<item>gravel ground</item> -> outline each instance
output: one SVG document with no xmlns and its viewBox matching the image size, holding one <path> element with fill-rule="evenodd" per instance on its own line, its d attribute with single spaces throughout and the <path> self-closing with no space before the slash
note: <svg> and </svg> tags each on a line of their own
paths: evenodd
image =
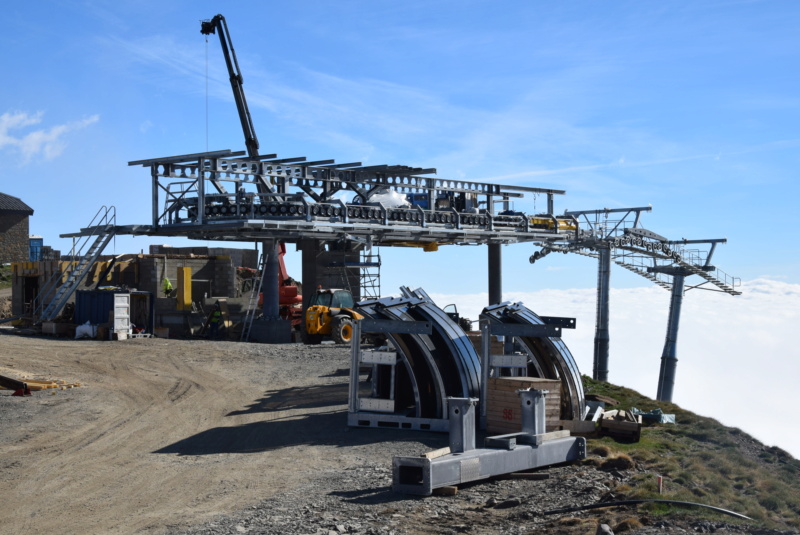
<svg viewBox="0 0 800 535">
<path fill-rule="evenodd" d="M 219 342 L 145 339 L 120 342 L 79 341 L 10 335 L 8 329 L 0 329 L 0 375 L 44 376 L 82 382 L 85 387 L 38 393 L 26 398 L 11 397 L 9 391 L 0 391 L 0 482 L 6 490 L 0 505 L 1 532 L 199 534 L 362 534 L 367 535 L 457 533 L 594 533 L 599 523 L 607 523 L 617 532 L 643 533 L 779 533 L 752 530 L 729 523 L 652 519 L 630 507 L 545 516 L 545 511 L 615 499 L 615 488 L 629 480 L 638 468 L 603 471 L 590 462 L 539 470 L 536 476 L 499 478 L 461 486 L 454 496 L 412 497 L 391 492 L 392 457 L 416 455 L 448 445 L 447 435 L 388 429 L 348 428 L 346 422 L 349 349 L 332 346 L 276 346 Z"/>
</svg>

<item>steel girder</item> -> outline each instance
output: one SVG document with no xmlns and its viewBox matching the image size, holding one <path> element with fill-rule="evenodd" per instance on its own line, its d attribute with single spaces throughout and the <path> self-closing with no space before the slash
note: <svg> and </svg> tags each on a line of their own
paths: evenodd
<svg viewBox="0 0 800 535">
<path fill-rule="evenodd" d="M 450 433 L 450 447 L 416 457 L 393 457 L 393 491 L 428 496 L 437 488 L 476 481 L 508 473 L 528 470 L 583 459 L 586 455 L 586 439 L 582 437 L 572 437 L 568 431 L 545 432 L 545 392 L 538 390 L 519 391 L 523 421 L 522 431 L 518 433 L 487 437 L 483 448 L 475 449 L 475 407 L 477 399 L 449 399 Z"/>
<path fill-rule="evenodd" d="M 562 385 L 561 398 L 561 419 L 565 420 L 582 419 L 585 406 L 585 398 L 580 371 L 570 351 L 560 337 L 536 336 L 516 337 L 529 357 L 528 376 L 560 380 Z M 514 324 L 545 325 L 546 323 L 542 318 L 520 303 L 506 303 L 485 307 L 481 315 L 481 320 L 496 324 Z"/>
</svg>

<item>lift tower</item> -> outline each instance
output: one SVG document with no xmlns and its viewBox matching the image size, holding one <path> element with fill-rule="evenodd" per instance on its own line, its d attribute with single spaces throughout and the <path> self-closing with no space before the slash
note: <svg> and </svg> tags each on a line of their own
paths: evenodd
<svg viewBox="0 0 800 535">
<path fill-rule="evenodd" d="M 642 213 L 651 211 L 651 206 L 645 207 L 572 211 L 565 212 L 565 216 L 574 217 L 581 227 L 564 242 L 549 242 L 542 244 L 542 249 L 530 257 L 531 264 L 552 252 L 571 252 L 598 259 L 597 309 L 593 375 L 596 380 L 607 381 L 609 368 L 609 339 L 610 264 L 615 263 L 672 292 L 666 340 L 662 356 L 657 394 L 657 400 L 672 401 L 672 393 L 675 379 L 677 335 L 686 276 L 699 275 L 704 281 L 687 289 L 708 285 L 707 289 L 739 296 L 740 280 L 727 274 L 709 263 L 717 243 L 725 243 L 726 239 L 696 240 L 670 240 L 640 225 Z M 688 249 L 684 246 L 692 244 L 710 245 L 710 251 Z"/>
<path fill-rule="evenodd" d="M 727 239 L 721 239 L 668 241 L 671 246 L 693 244 L 710 244 L 710 250 L 704 255 L 695 255 L 694 259 L 689 259 L 692 267 L 679 265 L 657 265 L 648 268 L 648 272 L 668 275 L 672 276 L 672 285 L 670 306 L 667 331 L 664 348 L 662 354 L 657 393 L 657 399 L 661 401 L 672 401 L 673 390 L 677 363 L 677 339 L 682 303 L 685 292 L 685 278 L 690 275 L 697 274 L 699 269 L 701 273 L 713 272 L 717 269 L 710 264 L 717 243 L 727 243 Z"/>
</svg>

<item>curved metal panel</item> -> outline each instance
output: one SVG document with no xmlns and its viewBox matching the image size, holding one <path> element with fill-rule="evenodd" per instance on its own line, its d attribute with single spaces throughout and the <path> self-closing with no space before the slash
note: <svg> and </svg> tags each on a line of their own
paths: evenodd
<svg viewBox="0 0 800 535">
<path fill-rule="evenodd" d="M 561 402 L 562 410 L 562 419 L 578 419 L 582 417 L 585 404 L 585 399 L 580 371 L 574 359 L 566 345 L 560 337 L 517 337 L 531 359 L 528 373 L 535 374 L 543 378 L 560 380 L 562 384 Z M 495 323 L 526 324 L 542 325 L 544 321 L 532 311 L 520 303 L 502 303 L 484 309 L 480 317 Z"/>
<path fill-rule="evenodd" d="M 398 410 L 411 409 L 408 405 L 401 402 L 407 394 L 404 390 L 411 386 L 414 391 L 414 412 L 417 417 L 447 419 L 447 397 L 478 397 L 480 390 L 480 359 L 475 349 L 461 328 L 457 325 L 420 289 L 413 291 L 401 287 L 402 296 L 358 302 L 358 311 L 369 318 L 408 321 L 428 321 L 432 327 L 431 335 L 421 334 L 387 333 L 405 366 L 408 376 L 398 373 L 395 379 L 394 389 Z M 381 389 L 381 382 L 386 379 L 378 376 L 376 385 Z M 380 393 L 385 394 L 390 385 L 386 385 Z"/>
<path fill-rule="evenodd" d="M 440 308 L 432 301 L 422 289 L 418 289 L 410 293 L 424 301 L 416 304 L 409 312 L 418 319 L 430 321 L 434 329 L 433 339 L 434 345 L 442 356 L 436 363 L 446 380 L 449 373 L 444 367 L 450 368 L 454 367 L 461 384 L 460 393 L 447 394 L 453 397 L 479 397 L 480 387 L 480 357 L 471 342 L 460 327 Z"/>
</svg>

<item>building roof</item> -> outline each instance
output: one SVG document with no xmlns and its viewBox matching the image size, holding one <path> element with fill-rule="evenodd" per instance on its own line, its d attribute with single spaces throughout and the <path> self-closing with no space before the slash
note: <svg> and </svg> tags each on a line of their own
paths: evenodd
<svg viewBox="0 0 800 535">
<path fill-rule="evenodd" d="M 28 215 L 33 215 L 34 210 L 31 208 L 20 199 L 0 192 L 0 212 L 9 213 L 14 213 Z"/>
</svg>

